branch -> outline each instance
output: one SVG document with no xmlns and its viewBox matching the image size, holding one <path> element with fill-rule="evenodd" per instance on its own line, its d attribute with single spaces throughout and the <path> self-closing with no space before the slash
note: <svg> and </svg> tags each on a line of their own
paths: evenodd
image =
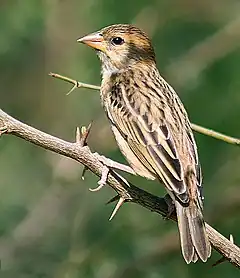
<svg viewBox="0 0 240 278">
<path fill-rule="evenodd" d="M 224 142 L 240 146 L 240 139 L 229 136 L 201 126 L 193 123 L 191 123 L 191 128 L 195 131 L 202 134 L 212 137 L 216 139 L 224 141 Z M 49 75 L 55 78 L 66 81 L 67 82 L 74 85 L 70 91 L 66 94 L 68 95 L 72 92 L 77 88 L 85 88 L 97 90 L 100 90 L 100 86 L 93 85 L 85 83 L 80 82 L 62 75 L 54 73 L 49 73 Z"/>
<path fill-rule="evenodd" d="M 218 139 L 224 141 L 224 142 L 240 146 L 240 139 L 229 136 L 223 134 L 212 130 L 198 125 L 196 124 L 191 123 L 191 126 L 193 130 L 199 133 L 201 133 L 208 136 L 215 137 L 213 138 Z"/>
<path fill-rule="evenodd" d="M 43 148 L 54 152 L 73 159 L 81 163 L 97 176 L 101 177 L 104 166 L 90 150 L 87 146 L 84 146 L 79 139 L 79 131 L 77 136 L 78 140 L 74 143 L 68 142 L 40 131 L 15 119 L 0 109 L 0 134 L 8 134 L 16 136 L 28 141 Z M 114 200 L 119 199 L 123 200 L 126 202 L 133 202 L 161 215 L 166 216 L 168 212 L 168 206 L 164 198 L 160 198 L 149 193 L 127 182 L 119 175 L 113 171 L 110 170 L 107 180 L 107 184 L 117 192 L 119 198 L 113 198 Z M 236 267 L 240 268 L 240 248 L 223 236 L 208 224 L 206 224 L 207 232 L 212 245 L 217 251 Z M 173 215 L 171 219 L 176 220 L 176 216 Z"/>
</svg>

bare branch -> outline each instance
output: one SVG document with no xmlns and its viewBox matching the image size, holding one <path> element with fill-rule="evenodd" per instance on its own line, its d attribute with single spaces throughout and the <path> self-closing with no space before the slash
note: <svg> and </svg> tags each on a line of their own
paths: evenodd
<svg viewBox="0 0 240 278">
<path fill-rule="evenodd" d="M 221 258 L 212 265 L 214 267 L 222 263 L 227 261 L 227 260 L 223 255 Z M 230 234 L 229 240 L 233 243 L 234 243 L 234 240 L 232 234 Z"/>
<path fill-rule="evenodd" d="M 98 176 L 101 177 L 104 166 L 90 150 L 88 146 L 82 146 L 78 143 L 71 143 L 45 133 L 27 125 L 15 119 L 0 109 L 0 129 L 6 132 L 2 134 L 11 134 L 28 141 L 43 148 L 54 152 L 73 159 L 81 163 Z M 149 210 L 157 213 L 166 216 L 168 212 L 168 206 L 164 198 L 160 198 L 149 193 L 127 182 L 118 174 L 110 169 L 107 179 L 107 184 L 115 190 L 118 194 L 119 198 L 125 202 L 132 202 L 141 205 Z M 206 224 L 207 232 L 212 245 L 212 246 L 230 262 L 237 267 L 240 268 L 240 248 L 223 236 L 208 224 Z M 176 216 L 172 214 L 171 219 L 176 221 Z M 122 206 L 121 201 L 117 207 Z"/>
<path fill-rule="evenodd" d="M 227 143 L 234 144 L 240 146 L 240 139 L 229 136 L 223 134 L 212 130 L 198 125 L 192 123 L 191 126 L 194 131 L 198 132 L 203 134 L 214 138 L 217 139 L 221 140 Z"/>
<path fill-rule="evenodd" d="M 240 146 L 240 139 L 229 136 L 212 130 L 193 123 L 191 123 L 191 126 L 193 130 L 197 132 L 214 138 L 220 140 L 224 141 L 224 142 Z M 54 73 L 50 73 L 49 75 L 55 78 L 66 81 L 69 83 L 73 84 L 74 86 L 70 91 L 68 94 L 72 92 L 75 88 L 81 88 L 79 87 L 97 90 L 100 90 L 100 86 L 93 85 L 85 83 L 80 82 L 70 78 Z"/>
<path fill-rule="evenodd" d="M 59 74 L 53 73 L 49 73 L 49 75 L 55 78 L 63 80 L 69 83 L 74 85 L 76 87 L 74 88 L 73 86 L 73 88 L 68 94 L 76 88 L 82 88 L 80 87 L 91 89 L 98 90 L 101 88 L 98 86 L 89 84 L 80 82 L 75 80 Z"/>
</svg>

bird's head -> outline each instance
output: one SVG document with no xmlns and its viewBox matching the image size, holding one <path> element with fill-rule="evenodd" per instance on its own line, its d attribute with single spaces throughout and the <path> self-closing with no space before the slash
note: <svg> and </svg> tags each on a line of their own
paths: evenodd
<svg viewBox="0 0 240 278">
<path fill-rule="evenodd" d="M 139 62 L 140 63 L 150 64 L 155 63 L 155 56 L 153 48 L 150 40 L 146 34 L 135 26 L 126 24 L 115 24 L 117 25 L 112 25 L 78 39 L 78 42 L 84 43 L 90 46 L 96 50 L 100 59 L 102 63 L 103 73 L 107 72 L 109 74 L 114 73 L 125 70 L 130 67 L 139 66 Z"/>
</svg>

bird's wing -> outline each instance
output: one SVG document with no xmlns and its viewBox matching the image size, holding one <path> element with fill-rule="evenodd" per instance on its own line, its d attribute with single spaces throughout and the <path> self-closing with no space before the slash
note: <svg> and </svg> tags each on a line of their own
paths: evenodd
<svg viewBox="0 0 240 278">
<path fill-rule="evenodd" d="M 120 89 L 122 94 L 116 94 L 110 98 L 107 107 L 108 116 L 118 130 L 128 143 L 129 146 L 134 153 L 145 167 L 161 179 L 169 190 L 173 192 L 181 201 L 188 202 L 188 192 L 185 181 L 184 175 L 184 169 L 176 143 L 176 139 L 173 134 L 172 127 L 169 123 L 169 117 L 173 117 L 169 107 L 164 102 L 162 98 L 149 99 L 150 95 L 136 94 L 126 91 L 125 87 L 122 85 Z M 185 138 L 180 135 L 178 139 L 184 142 L 178 142 L 178 146 L 185 143 L 195 162 L 195 166 L 198 167 L 197 155 L 195 142 L 190 129 L 189 135 Z M 180 121 L 177 112 L 174 116 L 173 125 Z"/>
</svg>

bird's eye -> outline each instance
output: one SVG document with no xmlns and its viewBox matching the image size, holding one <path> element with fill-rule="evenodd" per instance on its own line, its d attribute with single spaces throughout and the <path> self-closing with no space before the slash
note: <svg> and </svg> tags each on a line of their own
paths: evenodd
<svg viewBox="0 0 240 278">
<path fill-rule="evenodd" d="M 110 41 L 115 45 L 120 45 L 124 43 L 124 40 L 120 37 L 115 37 Z"/>
</svg>

